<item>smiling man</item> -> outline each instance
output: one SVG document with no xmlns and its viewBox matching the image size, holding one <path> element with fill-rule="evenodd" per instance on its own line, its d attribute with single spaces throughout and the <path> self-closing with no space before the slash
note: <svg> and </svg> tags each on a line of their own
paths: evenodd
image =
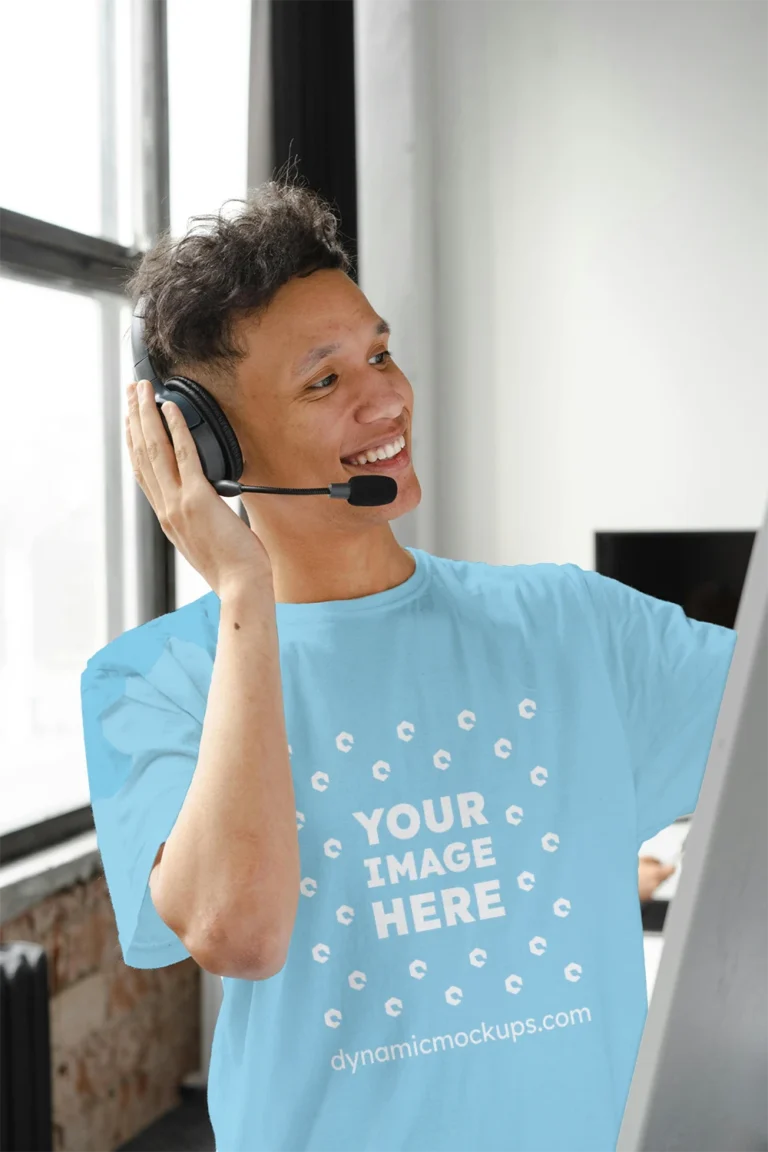
<svg viewBox="0 0 768 1152">
<path fill-rule="evenodd" d="M 493 565 L 444 558 L 398 544 L 390 523 L 417 505 L 421 492 L 411 455 L 414 391 L 390 353 L 387 324 L 352 280 L 331 209 L 307 189 L 275 181 L 255 190 L 234 218 L 210 217 L 178 242 L 165 236 L 144 259 L 129 288 L 147 301 L 144 335 L 157 372 L 196 380 L 219 405 L 244 453 L 243 484 L 313 488 L 377 470 L 398 480 L 393 504 L 363 508 L 320 496 L 244 494 L 249 526 L 215 495 L 178 406 L 165 404 L 168 438 L 149 386 L 130 387 L 126 440 L 136 477 L 167 535 L 212 588 L 197 601 L 121 635 L 91 657 L 82 677 L 84 735 L 96 831 L 126 964 L 161 968 L 190 957 L 223 980 L 224 996 L 211 1054 L 208 1099 L 218 1152 L 610 1152 L 615 1146 L 647 1009 L 638 879 L 640 844 L 696 806 L 736 638 L 733 630 L 688 619 L 681 609 L 572 564 Z"/>
<path fill-rule="evenodd" d="M 350 476 L 381 472 L 397 479 L 397 501 L 387 506 L 354 509 L 340 501 L 242 494 L 249 520 L 270 555 L 277 601 L 300 602 L 346 599 L 381 591 L 405 580 L 414 570 L 413 556 L 398 544 L 389 522 L 415 508 L 422 494 L 410 454 L 414 390 L 389 351 L 389 328 L 347 273 L 348 264 L 339 251 L 340 267 L 319 269 L 307 277 L 295 276 L 283 285 L 263 313 L 242 319 L 238 333 L 244 354 L 228 394 L 228 413 L 247 461 L 241 481 L 245 484 L 303 487 L 348 480 Z"/>
</svg>

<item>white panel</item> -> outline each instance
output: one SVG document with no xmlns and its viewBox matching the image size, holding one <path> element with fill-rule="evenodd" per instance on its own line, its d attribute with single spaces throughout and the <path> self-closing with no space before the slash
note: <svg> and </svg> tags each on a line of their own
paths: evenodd
<svg viewBox="0 0 768 1152">
<path fill-rule="evenodd" d="M 498 472 L 504 506 L 497 520 L 501 551 L 508 562 L 572 561 L 591 568 L 594 529 L 698 529 L 755 528 L 760 520 L 768 479 L 765 431 L 768 421 L 766 316 L 768 312 L 768 196 L 767 5 L 721 3 L 664 5 L 602 2 L 492 3 L 486 7 L 494 34 L 489 35 L 492 131 L 486 176 L 491 182 L 496 260 L 495 406 L 500 433 Z M 453 82 L 468 92 L 475 78 L 457 73 Z"/>
<path fill-rule="evenodd" d="M 768 457 L 763 443 L 768 419 L 768 346 L 764 334 L 768 303 L 768 200 L 767 5 L 720 1 L 662 6 L 629 0 L 560 2 L 356 0 L 361 283 L 374 306 L 395 324 L 393 347 L 417 388 L 415 460 L 424 491 L 424 542 L 442 554 L 507 563 L 574 562 L 592 568 L 594 530 L 755 528 L 768 485 Z M 428 437 L 432 469 L 422 467 Z M 423 404 L 427 373 L 432 405 Z"/>
<path fill-rule="evenodd" d="M 422 42 L 421 28 L 431 6 L 416 0 L 355 0 L 355 77 L 359 255 L 359 283 L 374 309 L 392 324 L 389 348 L 414 389 L 412 460 L 424 494 L 419 508 L 392 523 L 400 543 L 429 549 L 433 548 L 433 465 L 434 443 L 432 432 L 432 244 L 427 203 L 431 192 L 427 74 L 423 59 L 418 55 Z"/>
</svg>

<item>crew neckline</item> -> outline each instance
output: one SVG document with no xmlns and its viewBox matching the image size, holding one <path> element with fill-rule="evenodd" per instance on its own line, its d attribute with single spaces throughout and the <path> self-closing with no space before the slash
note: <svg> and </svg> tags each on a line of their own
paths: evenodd
<svg viewBox="0 0 768 1152">
<path fill-rule="evenodd" d="M 276 617 L 278 626 L 294 624 L 306 625 L 312 623 L 346 618 L 402 605 L 413 599 L 423 591 L 429 579 L 428 556 L 423 550 L 406 546 L 405 550 L 411 553 L 415 561 L 415 570 L 404 582 L 380 592 L 360 597 L 317 602 L 288 603 L 276 602 Z"/>
</svg>

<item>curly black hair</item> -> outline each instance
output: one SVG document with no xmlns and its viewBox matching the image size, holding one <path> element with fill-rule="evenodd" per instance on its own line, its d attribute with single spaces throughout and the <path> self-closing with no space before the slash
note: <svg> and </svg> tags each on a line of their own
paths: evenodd
<svg viewBox="0 0 768 1152">
<path fill-rule="evenodd" d="M 197 376 L 205 386 L 232 386 L 236 365 L 247 353 L 234 341 L 234 321 L 264 310 L 282 286 L 295 276 L 304 277 L 320 269 L 351 270 L 352 261 L 340 238 L 338 216 L 325 199 L 286 172 L 248 192 L 247 198 L 224 201 L 243 206 L 233 215 L 192 216 L 192 226 L 182 238 L 174 240 L 166 229 L 124 285 L 135 305 L 141 296 L 145 299 L 144 338 L 155 369 L 164 378 L 176 374 Z"/>
</svg>

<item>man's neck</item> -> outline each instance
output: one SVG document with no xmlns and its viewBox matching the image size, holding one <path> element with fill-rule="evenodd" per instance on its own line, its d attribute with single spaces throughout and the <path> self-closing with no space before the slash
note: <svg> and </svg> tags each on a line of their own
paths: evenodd
<svg viewBox="0 0 768 1152">
<path fill-rule="evenodd" d="M 415 561 L 412 555 L 398 543 L 389 523 L 362 530 L 359 534 L 340 537 L 331 534 L 312 540 L 262 539 L 269 555 L 272 567 L 275 598 L 277 603 L 315 603 L 327 601 L 355 599 L 381 592 L 405 582 L 415 572 Z"/>
</svg>

